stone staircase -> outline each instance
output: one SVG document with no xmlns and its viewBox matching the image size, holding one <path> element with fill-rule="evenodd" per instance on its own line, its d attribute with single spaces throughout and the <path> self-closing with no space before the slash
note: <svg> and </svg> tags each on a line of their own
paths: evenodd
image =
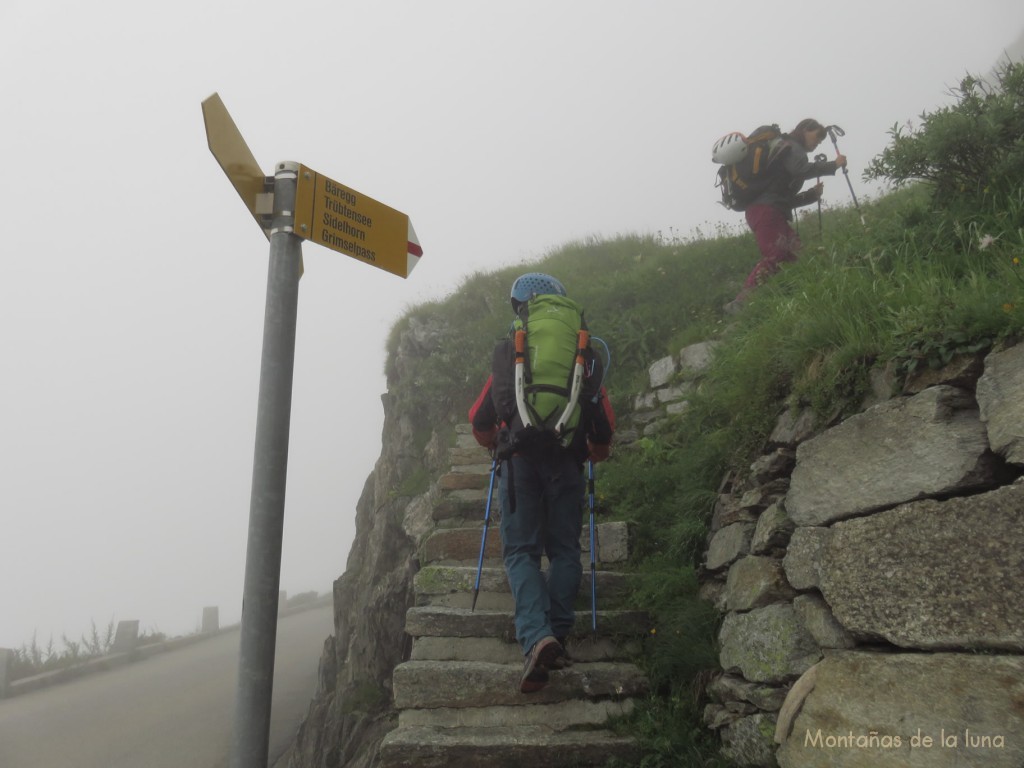
<svg viewBox="0 0 1024 768">
<path fill-rule="evenodd" d="M 575 663 L 571 668 L 551 673 L 551 682 L 541 692 L 525 695 L 517 690 L 524 659 L 514 637 L 513 602 L 500 560 L 500 510 L 495 490 L 476 611 L 471 610 L 490 471 L 486 453 L 475 443 L 467 427 L 460 427 L 452 454 L 452 471 L 440 480 L 441 497 L 433 510 L 435 527 L 421 546 L 421 569 L 415 578 L 416 606 L 407 611 L 405 631 L 413 639 L 410 659 L 395 668 L 393 678 L 394 703 L 399 712 L 398 727 L 386 736 L 380 747 L 379 764 L 383 768 L 470 768 L 604 766 L 613 756 L 628 765 L 637 762 L 637 745 L 631 738 L 615 734 L 608 726 L 611 719 L 630 714 L 636 698 L 645 695 L 648 683 L 640 669 L 628 660 L 638 655 L 649 628 L 645 613 L 622 609 L 627 575 L 608 569 L 628 559 L 628 529 L 625 523 L 604 523 L 597 525 L 597 633 L 592 632 L 589 530 L 585 520 L 582 540 L 584 577 L 577 609 L 576 627 L 567 644 Z"/>
</svg>

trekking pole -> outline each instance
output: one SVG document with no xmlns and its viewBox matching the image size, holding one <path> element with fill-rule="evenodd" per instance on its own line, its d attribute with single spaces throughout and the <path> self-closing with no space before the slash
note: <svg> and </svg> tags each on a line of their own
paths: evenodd
<svg viewBox="0 0 1024 768">
<path fill-rule="evenodd" d="M 590 548 L 591 601 L 592 632 L 596 635 L 597 629 L 596 584 L 595 508 L 594 463 L 591 459 L 588 463 L 588 486 L 590 515 L 589 520 Z"/>
<path fill-rule="evenodd" d="M 817 201 L 817 213 L 819 228 L 819 237 L 823 235 L 822 218 L 822 212 L 821 197 L 819 193 Z M 817 163 L 827 161 L 827 156 L 823 153 L 815 156 L 814 161 Z M 817 184 L 821 183 L 820 174 L 816 179 Z"/>
<path fill-rule="evenodd" d="M 588 463 L 588 488 L 590 515 L 589 522 L 590 544 L 591 592 L 592 616 L 592 632 L 596 635 L 597 630 L 596 603 L 596 547 L 595 524 L 595 498 L 594 463 L 591 459 Z M 598 395 L 595 395 L 594 402 L 598 401 L 601 389 L 611 367 L 611 354 L 607 343 L 599 337 L 591 336 L 591 340 L 597 342 L 603 347 L 605 354 L 605 361 L 602 373 L 602 380 L 598 386 Z"/>
<path fill-rule="evenodd" d="M 848 169 L 845 165 L 842 170 L 850 191 L 855 207 L 858 212 L 862 225 L 866 228 L 866 223 L 863 214 L 861 213 L 859 204 L 851 182 L 849 178 Z M 841 154 L 837 143 L 836 136 L 845 136 L 843 129 L 836 125 L 826 126 L 826 130 L 832 142 L 837 154 Z"/>
<path fill-rule="evenodd" d="M 471 608 L 471 612 L 475 612 L 475 607 L 479 593 L 484 556 L 490 518 L 490 512 L 493 494 L 494 483 L 498 461 L 497 453 L 495 453 L 492 464 L 485 511 L 484 527 L 483 528 L 474 591 Z"/>
</svg>

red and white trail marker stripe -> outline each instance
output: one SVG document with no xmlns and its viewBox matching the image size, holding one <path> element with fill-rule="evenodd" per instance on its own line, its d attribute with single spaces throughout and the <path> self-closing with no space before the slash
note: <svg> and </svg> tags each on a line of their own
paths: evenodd
<svg viewBox="0 0 1024 768">
<path fill-rule="evenodd" d="M 410 218 L 408 225 L 408 250 L 407 259 L 408 257 L 406 276 L 410 274 L 418 263 L 423 254 L 423 250 L 419 242 Z"/>
</svg>

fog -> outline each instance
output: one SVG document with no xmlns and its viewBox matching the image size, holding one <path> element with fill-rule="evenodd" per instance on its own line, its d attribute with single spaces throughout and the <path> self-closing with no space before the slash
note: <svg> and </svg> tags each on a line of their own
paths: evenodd
<svg viewBox="0 0 1024 768">
<path fill-rule="evenodd" d="M 6 219 L 0 287 L 0 648 L 78 636 L 121 619 L 139 619 L 142 629 L 180 635 L 198 628 L 203 606 L 219 605 L 222 624 L 240 618 L 268 253 L 265 240 L 207 147 L 200 103 L 217 91 L 265 172 L 279 161 L 297 161 L 411 216 L 425 255 L 406 281 L 310 242 L 303 245 L 281 585 L 287 592 L 326 591 L 342 572 L 354 533 L 355 503 L 381 449 L 384 343 L 391 325 L 411 305 L 451 294 L 468 274 L 529 261 L 569 241 L 634 233 L 683 236 L 743 220 L 717 205 L 710 145 L 723 133 L 778 121 L 785 130 L 806 116 L 842 126 L 851 179 L 862 201 L 879 192 L 859 179 L 865 164 L 887 145 L 887 130 L 951 100 L 949 90 L 965 73 L 987 73 L 1005 49 L 1021 45 L 1024 7 L 1018 0 L 863 2 L 857 4 L 757 3 L 578 0 L 497 4 L 458 1 L 179 3 L 155 6 L 118 0 L 88 5 L 58 0 L 7 0 L 0 9 L 4 168 L 0 200 Z M 850 204 L 847 184 L 837 178 L 826 183 L 826 205 Z"/>
</svg>

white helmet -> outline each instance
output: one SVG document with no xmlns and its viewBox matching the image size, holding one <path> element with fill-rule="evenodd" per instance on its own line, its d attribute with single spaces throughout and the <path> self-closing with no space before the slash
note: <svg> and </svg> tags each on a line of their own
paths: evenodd
<svg viewBox="0 0 1024 768">
<path fill-rule="evenodd" d="M 736 163 L 746 155 L 747 149 L 746 137 L 742 133 L 736 132 L 730 132 L 714 143 L 712 151 L 712 161 L 717 164 L 730 165 Z"/>
</svg>

